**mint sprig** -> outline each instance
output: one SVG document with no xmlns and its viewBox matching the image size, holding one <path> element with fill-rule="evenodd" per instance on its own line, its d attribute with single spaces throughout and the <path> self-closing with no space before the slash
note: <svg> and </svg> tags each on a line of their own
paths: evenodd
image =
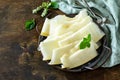
<svg viewBox="0 0 120 80">
<path fill-rule="evenodd" d="M 57 2 L 51 2 L 50 8 L 57 9 L 59 8 L 59 6 Z"/>
<path fill-rule="evenodd" d="M 83 39 L 79 46 L 80 49 L 84 49 L 88 47 L 89 48 L 90 47 L 91 35 L 92 34 L 87 34 L 89 35 L 85 38 L 83 38 Z"/>
<path fill-rule="evenodd" d="M 43 10 L 42 15 L 41 13 L 41 17 L 45 17 L 48 13 L 48 10 L 51 9 L 58 9 L 59 7 L 58 3 L 56 2 L 42 2 L 42 4 L 32 11 L 32 13 L 36 13 L 42 10 Z"/>
<path fill-rule="evenodd" d="M 36 24 L 34 19 L 32 20 L 27 20 L 25 23 L 25 29 L 28 31 L 34 29 Z"/>
</svg>

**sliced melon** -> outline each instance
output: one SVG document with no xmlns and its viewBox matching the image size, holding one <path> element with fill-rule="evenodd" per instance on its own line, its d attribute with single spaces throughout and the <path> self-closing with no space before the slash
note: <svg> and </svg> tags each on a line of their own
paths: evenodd
<svg viewBox="0 0 120 80">
<path fill-rule="evenodd" d="M 69 32 L 65 34 L 60 36 L 54 37 L 52 36 L 50 37 L 51 36 L 47 37 L 47 39 L 40 43 L 39 48 L 38 46 L 38 50 L 42 52 L 43 58 L 43 60 L 50 60 L 52 56 L 53 51 L 54 49 L 59 47 L 58 41 L 66 37 L 67 36 L 71 35 L 73 32 Z M 52 39 L 50 38 L 52 37 Z"/>
<path fill-rule="evenodd" d="M 43 26 L 43 27 L 41 31 L 41 35 L 44 36 L 48 36 L 49 34 L 50 23 L 50 19 L 46 18 L 44 23 Z"/>
<path fill-rule="evenodd" d="M 82 10 L 79 14 L 80 15 L 75 16 L 74 18 L 70 18 L 64 15 L 59 15 L 52 19 L 51 18 L 50 25 L 50 33 L 48 34 L 53 35 L 58 35 L 56 36 L 63 34 L 65 32 L 69 32 L 67 31 L 74 30 L 74 31 L 80 28 L 78 26 L 82 25 L 81 26 L 81 27 L 85 25 L 84 24 L 91 20 L 92 20 L 90 17 L 89 18 L 86 10 Z M 80 23 L 83 19 L 85 23 L 79 24 L 77 23 Z M 72 24 L 73 26 L 68 30 L 66 29 L 69 28 Z M 86 22 L 85 22 L 84 18 L 85 18 L 88 17 L 86 20 Z M 77 29 L 74 29 L 75 28 Z M 55 33 L 57 34 L 54 34 Z"/>
<path fill-rule="evenodd" d="M 73 19 L 72 18 L 68 17 L 65 15 L 58 15 L 56 16 L 50 20 L 55 20 L 59 23 L 57 24 L 63 24 L 61 23 L 67 22 Z M 64 20 L 64 21 L 63 22 L 63 20 Z"/>
<path fill-rule="evenodd" d="M 58 26 L 55 31 L 56 34 L 53 35 L 59 36 L 64 34 L 69 27 L 70 24 L 62 24 Z M 68 30 L 67 32 L 69 32 Z"/>
<path fill-rule="evenodd" d="M 70 43 L 75 41 L 80 40 L 85 36 L 88 34 L 91 34 L 91 36 L 94 42 L 97 42 L 98 41 L 105 35 L 104 32 L 102 32 L 96 24 L 92 22 L 89 23 L 89 24 L 84 27 L 73 34 L 60 41 L 59 42 L 60 46 L 66 45 Z"/>
<path fill-rule="evenodd" d="M 91 47 L 89 48 L 82 49 L 77 51 L 73 54 L 71 55 L 65 54 L 65 55 L 61 57 L 62 67 L 63 68 L 69 68 L 69 69 L 77 67 L 82 65 L 86 63 L 91 60 L 97 56 L 97 52 L 94 46 L 94 45 L 91 44 Z"/>
<path fill-rule="evenodd" d="M 80 11 L 78 15 L 77 15 L 73 18 L 72 22 L 81 21 L 82 20 L 87 16 L 88 16 L 87 10 L 85 9 L 84 9 Z"/>
<path fill-rule="evenodd" d="M 75 23 L 70 25 L 68 24 L 63 24 L 56 28 L 56 33 L 55 31 L 56 35 L 61 35 L 70 31 L 73 31 L 74 32 L 80 29 L 86 25 L 93 20 L 92 19 L 90 16 L 86 16 L 85 19 L 82 20 L 77 22 L 73 22 Z"/>
<path fill-rule="evenodd" d="M 59 47 L 53 50 L 52 57 L 50 63 L 49 62 L 50 65 L 61 64 L 60 58 L 65 54 L 67 54 L 65 53 L 69 54 L 71 49 L 75 46 L 76 43 L 78 43 L 78 42 L 74 42 L 72 43 L 62 47 Z"/>
<path fill-rule="evenodd" d="M 50 60 L 52 56 L 52 53 L 53 49 L 57 48 L 58 46 L 59 48 L 57 41 L 59 40 L 55 39 L 54 40 L 50 40 L 45 42 L 41 42 L 40 45 L 40 49 L 43 56 L 43 60 Z"/>
<path fill-rule="evenodd" d="M 54 39 L 58 38 L 59 40 L 59 41 L 67 37 L 68 36 L 73 34 L 73 32 L 71 31 L 68 32 L 62 35 L 58 36 L 52 35 L 47 37 L 44 41 L 44 42 Z"/>
<path fill-rule="evenodd" d="M 49 64 L 52 65 L 61 64 L 60 58 L 65 54 L 67 54 L 71 55 L 75 53 L 76 51 L 80 50 L 79 46 L 81 41 L 77 41 L 75 42 L 74 42 L 70 44 L 66 45 L 62 47 L 59 47 L 53 50 L 52 56 L 51 60 Z M 92 40 L 91 42 L 92 44 L 95 48 L 96 49 L 100 46 L 98 45 Z"/>
<path fill-rule="evenodd" d="M 49 34 L 52 35 L 56 35 L 54 33 L 58 34 L 56 32 L 56 28 L 60 27 L 61 26 L 65 26 L 63 25 L 67 23 L 68 22 L 70 22 L 68 21 L 72 19 L 68 17 L 67 17 L 64 15 L 59 15 L 51 19 L 50 24 L 50 30 Z M 64 21 L 63 22 L 63 20 L 64 20 Z"/>
<path fill-rule="evenodd" d="M 46 36 L 48 37 L 42 42 L 40 44 L 38 48 L 39 52 L 40 50 L 43 56 L 43 60 L 51 60 L 49 64 L 52 65 L 62 64 L 62 68 L 73 68 L 84 64 L 97 56 L 96 48 L 97 49 L 98 49 L 100 45 L 98 42 L 105 34 L 99 29 L 98 25 L 95 24 L 92 19 L 87 13 L 87 10 L 86 9 L 82 10 L 81 10 L 79 14 L 72 18 L 70 18 L 64 15 L 59 15 L 51 19 L 46 19 L 41 32 L 41 35 Z M 84 37 L 88 35 L 89 34 L 91 34 L 91 39 L 92 39 L 90 48 L 80 49 L 79 48 L 80 43 Z"/>
<path fill-rule="evenodd" d="M 71 31 L 72 30 L 74 32 L 80 29 L 85 26 L 90 22 L 92 21 L 92 18 L 89 16 L 85 16 L 87 17 L 83 17 L 84 19 L 78 22 L 76 22 L 69 27 L 66 31 L 67 33 L 67 31 Z"/>
</svg>

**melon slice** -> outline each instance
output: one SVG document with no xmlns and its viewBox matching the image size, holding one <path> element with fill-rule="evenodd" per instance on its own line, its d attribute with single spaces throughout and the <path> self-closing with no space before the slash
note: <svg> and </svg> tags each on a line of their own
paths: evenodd
<svg viewBox="0 0 120 80">
<path fill-rule="evenodd" d="M 74 42 L 70 44 L 66 45 L 62 47 L 59 47 L 53 50 L 52 56 L 51 60 L 49 64 L 52 65 L 61 64 L 61 60 L 60 59 L 64 54 L 68 54 L 71 55 L 75 53 L 77 51 L 81 49 L 79 49 L 80 41 L 75 41 L 77 42 Z M 93 41 L 91 41 L 92 44 L 95 48 L 96 49 L 100 46 L 98 45 Z"/>
<path fill-rule="evenodd" d="M 54 40 L 50 40 L 45 42 L 41 42 L 40 45 L 40 49 L 43 56 L 43 60 L 50 60 L 52 56 L 52 53 L 53 49 L 57 48 L 58 46 L 59 48 L 57 41 L 59 40 L 56 39 L 52 39 Z"/>
<path fill-rule="evenodd" d="M 94 46 L 94 45 L 91 44 L 91 47 L 89 48 L 82 49 L 75 52 L 75 53 L 71 55 L 67 54 L 65 54 L 61 57 L 62 67 L 63 68 L 69 68 L 69 69 L 77 67 L 82 65 L 86 63 L 91 60 L 97 56 L 97 52 Z"/>
<path fill-rule="evenodd" d="M 90 22 L 92 21 L 92 18 L 89 16 L 87 16 L 82 18 L 85 18 L 80 21 L 76 22 L 74 22 L 74 24 L 69 25 L 71 24 L 62 24 L 56 28 L 56 33 L 55 31 L 56 35 L 61 35 L 70 31 L 73 31 L 74 32 L 80 29 L 85 26 Z"/>
<path fill-rule="evenodd" d="M 64 39 L 63 39 L 60 41 L 59 42 L 60 46 L 63 46 L 71 43 L 72 42 L 79 40 L 80 40 L 85 36 L 88 34 L 91 34 L 91 36 L 94 42 L 97 42 L 98 41 L 105 35 L 104 32 L 102 32 L 96 24 L 92 22 L 89 23 L 89 24 L 84 27 L 73 34 L 69 36 Z"/>
<path fill-rule="evenodd" d="M 38 50 L 42 52 L 43 58 L 43 60 L 50 60 L 52 56 L 53 51 L 54 49 L 59 47 L 58 41 L 66 37 L 67 36 L 71 35 L 73 32 L 69 32 L 65 34 L 60 36 L 55 37 L 51 36 L 47 37 L 47 39 L 40 43 L 39 48 L 38 46 Z M 51 37 L 52 37 L 52 38 L 51 39 Z"/>
<path fill-rule="evenodd" d="M 60 58 L 65 54 L 67 54 L 65 53 L 69 54 L 71 49 L 75 46 L 76 43 L 78 43 L 78 42 L 74 42 L 72 43 L 62 47 L 59 47 L 53 50 L 52 56 L 51 60 L 49 64 L 52 65 L 61 64 Z"/>
<path fill-rule="evenodd" d="M 43 27 L 41 31 L 41 35 L 44 36 L 48 36 L 49 34 L 50 23 L 50 19 L 46 18 L 44 23 L 43 26 Z"/>
</svg>

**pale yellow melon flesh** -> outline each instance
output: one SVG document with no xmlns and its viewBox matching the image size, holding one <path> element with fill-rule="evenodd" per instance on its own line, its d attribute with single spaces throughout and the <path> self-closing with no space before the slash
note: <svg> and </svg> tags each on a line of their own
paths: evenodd
<svg viewBox="0 0 120 80">
<path fill-rule="evenodd" d="M 79 42 L 75 42 L 73 43 L 72 43 L 62 47 L 59 47 L 53 50 L 52 57 L 50 63 L 49 62 L 50 65 L 61 64 L 60 58 L 65 54 L 69 54 L 70 53 L 70 49 L 72 49 L 75 45 L 75 44 Z"/>
<path fill-rule="evenodd" d="M 93 41 L 96 42 L 98 41 L 105 35 L 99 28 L 95 23 L 91 22 L 89 24 L 84 27 L 73 34 L 69 36 L 64 39 L 63 39 L 60 41 L 59 42 L 60 46 L 63 46 L 71 43 L 72 42 L 79 40 L 80 40 L 85 36 L 89 34 L 91 34 Z"/>
<path fill-rule="evenodd" d="M 43 60 L 50 60 L 49 64 L 52 65 L 62 64 L 62 68 L 69 68 L 69 69 L 77 67 L 86 63 L 91 60 L 97 56 L 97 53 L 96 48 L 97 50 L 100 46 L 99 40 L 105 35 L 104 32 L 99 29 L 98 25 L 95 24 L 92 19 L 87 13 L 87 11 L 86 9 L 82 9 L 79 14 L 72 18 L 68 17 L 64 15 L 59 15 L 51 19 L 46 18 L 45 23 L 44 21 L 43 27 L 41 33 L 42 36 L 47 36 L 47 38 L 42 42 L 40 44 L 38 48 L 39 52 L 40 50 L 43 56 Z M 91 44 L 90 48 L 81 49 L 79 48 L 80 44 L 83 39 L 84 38 L 88 36 L 88 34 L 91 34 Z"/>
<path fill-rule="evenodd" d="M 66 37 L 67 36 L 72 34 L 72 32 L 69 32 L 64 35 L 62 35 L 58 37 L 54 37 L 52 36 L 50 37 L 50 36 L 45 40 L 44 41 L 40 43 L 38 50 L 42 52 L 43 58 L 43 60 L 51 60 L 52 54 L 54 49 L 59 47 L 58 41 Z M 51 40 L 51 37 L 53 38 Z"/>
<path fill-rule="evenodd" d="M 76 51 L 75 53 L 71 55 L 65 54 L 65 55 L 61 57 L 62 67 L 63 68 L 69 68 L 69 69 L 80 66 L 86 63 L 91 60 L 97 56 L 97 52 L 93 45 L 92 44 L 90 48 L 86 48 L 81 50 Z"/>
</svg>

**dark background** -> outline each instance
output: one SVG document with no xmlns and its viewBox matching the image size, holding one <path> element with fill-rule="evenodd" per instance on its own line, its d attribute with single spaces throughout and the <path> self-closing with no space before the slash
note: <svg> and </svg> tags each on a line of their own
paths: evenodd
<svg viewBox="0 0 120 80">
<path fill-rule="evenodd" d="M 40 52 L 37 51 L 38 41 L 37 43 L 39 34 L 37 33 L 35 29 L 31 31 L 25 31 L 24 26 L 25 21 L 30 19 L 35 18 L 39 28 L 40 30 L 42 26 L 44 21 L 44 18 L 41 18 L 39 14 L 36 15 L 32 14 L 32 9 L 36 8 L 42 1 L 43 0 L 0 0 L 0 80 L 120 80 L 120 65 L 117 66 L 112 68 L 106 69 L 100 68 L 96 70 L 77 73 L 71 73 L 58 70 L 52 67 L 47 65 L 46 63 L 42 61 L 42 57 L 40 53 Z M 59 13 L 62 13 L 58 11 L 56 11 Z"/>
</svg>

